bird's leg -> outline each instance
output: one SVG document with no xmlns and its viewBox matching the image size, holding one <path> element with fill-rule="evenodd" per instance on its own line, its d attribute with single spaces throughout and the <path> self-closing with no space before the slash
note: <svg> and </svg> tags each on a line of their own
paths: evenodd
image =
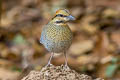
<svg viewBox="0 0 120 80">
<path fill-rule="evenodd" d="M 54 53 L 51 53 L 50 59 L 49 60 L 46 66 L 47 66 L 51 65 L 51 61 L 53 57 Z"/>
<path fill-rule="evenodd" d="M 68 67 L 67 56 L 66 52 L 64 51 L 65 62 L 65 66 Z"/>
</svg>

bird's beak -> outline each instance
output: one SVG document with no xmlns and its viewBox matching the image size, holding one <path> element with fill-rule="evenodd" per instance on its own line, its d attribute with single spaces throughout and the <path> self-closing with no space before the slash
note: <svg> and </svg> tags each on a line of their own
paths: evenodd
<svg viewBox="0 0 120 80">
<path fill-rule="evenodd" d="M 70 20 L 76 20 L 74 19 L 76 18 L 71 15 L 69 15 L 68 18 Z"/>
</svg>

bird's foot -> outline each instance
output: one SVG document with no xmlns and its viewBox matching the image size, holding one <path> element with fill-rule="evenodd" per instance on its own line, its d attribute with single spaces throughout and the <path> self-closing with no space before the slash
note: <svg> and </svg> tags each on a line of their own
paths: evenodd
<svg viewBox="0 0 120 80">
<path fill-rule="evenodd" d="M 49 67 L 53 65 L 54 64 L 49 63 L 44 67 Z"/>
<path fill-rule="evenodd" d="M 65 68 L 66 68 L 70 69 L 68 65 L 69 64 L 65 64 Z"/>
</svg>

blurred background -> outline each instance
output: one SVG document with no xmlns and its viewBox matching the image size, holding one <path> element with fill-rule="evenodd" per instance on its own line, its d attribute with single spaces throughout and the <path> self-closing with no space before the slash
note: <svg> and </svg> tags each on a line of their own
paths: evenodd
<svg viewBox="0 0 120 80">
<path fill-rule="evenodd" d="M 0 12 L 2 12 L 1 16 L 0 31 L 0 80 L 19 80 L 24 76 L 28 74 L 31 70 L 39 70 L 44 66 L 46 65 L 50 56 L 50 53 L 44 48 L 42 44 L 39 43 L 41 32 L 42 27 L 49 22 L 54 15 L 54 14 L 57 9 L 64 8 L 70 10 L 71 14 L 76 17 L 77 20 L 71 23 L 68 23 L 74 35 L 73 43 L 67 53 L 68 57 L 68 61 L 70 68 L 71 68 L 77 71 L 78 73 L 82 73 L 87 74 L 95 78 L 98 77 L 105 78 L 105 80 L 120 80 L 120 0 L 3 0 L 2 3 L 2 9 Z M 53 60 L 52 58 L 52 63 L 55 65 L 59 65 L 64 64 L 64 56 L 62 55 L 55 55 Z"/>
</svg>

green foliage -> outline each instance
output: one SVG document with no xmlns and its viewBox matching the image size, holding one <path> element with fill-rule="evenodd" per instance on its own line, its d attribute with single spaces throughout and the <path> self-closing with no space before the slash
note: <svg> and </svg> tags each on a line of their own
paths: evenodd
<svg viewBox="0 0 120 80">
<path fill-rule="evenodd" d="M 27 43 L 24 37 L 20 34 L 18 34 L 18 36 L 17 34 L 13 40 L 14 43 L 17 44 L 26 44 Z"/>
<path fill-rule="evenodd" d="M 19 68 L 15 66 L 14 65 L 11 69 L 14 71 L 22 72 L 22 69 Z"/>
<path fill-rule="evenodd" d="M 105 74 L 107 77 L 112 77 L 114 74 L 118 67 L 118 65 L 116 64 L 110 64 L 107 68 Z"/>
<path fill-rule="evenodd" d="M 118 60 L 118 58 L 113 57 L 111 61 L 113 62 L 111 63 L 116 63 Z"/>
</svg>

